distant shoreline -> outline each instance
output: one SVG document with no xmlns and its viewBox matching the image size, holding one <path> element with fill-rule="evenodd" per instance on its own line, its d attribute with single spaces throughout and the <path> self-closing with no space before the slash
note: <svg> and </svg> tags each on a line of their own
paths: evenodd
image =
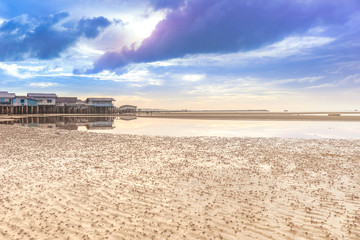
<svg viewBox="0 0 360 240">
<path fill-rule="evenodd" d="M 141 113 L 137 115 L 140 117 L 167 118 L 190 119 L 200 119 L 223 120 L 259 120 L 264 121 L 268 120 L 273 121 L 360 121 L 360 113 L 346 112 L 236 112 L 238 113 L 230 112 L 166 112 L 150 112 L 148 113 Z"/>
</svg>

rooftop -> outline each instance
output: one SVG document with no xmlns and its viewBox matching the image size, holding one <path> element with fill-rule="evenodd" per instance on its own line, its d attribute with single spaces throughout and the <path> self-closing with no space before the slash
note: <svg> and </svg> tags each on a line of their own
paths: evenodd
<svg viewBox="0 0 360 240">
<path fill-rule="evenodd" d="M 95 102 L 93 101 L 117 101 L 115 99 L 111 98 L 88 98 L 86 99 L 87 103 L 89 101 Z"/>
<path fill-rule="evenodd" d="M 137 108 L 137 106 L 131 105 L 124 105 L 120 106 L 120 108 L 124 108 L 128 107 Z"/>
<path fill-rule="evenodd" d="M 76 103 L 78 101 L 77 97 L 58 97 L 57 100 L 58 103 Z"/>
<path fill-rule="evenodd" d="M 28 92 L 27 97 L 38 98 L 57 98 L 57 95 L 54 93 L 29 93 Z"/>
<path fill-rule="evenodd" d="M 15 93 L 9 93 L 6 91 L 0 91 L 0 97 L 3 98 L 15 98 Z"/>
</svg>

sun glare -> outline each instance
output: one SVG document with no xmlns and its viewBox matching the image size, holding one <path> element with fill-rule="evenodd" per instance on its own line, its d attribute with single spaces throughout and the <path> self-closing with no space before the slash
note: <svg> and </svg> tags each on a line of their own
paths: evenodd
<svg viewBox="0 0 360 240">
<path fill-rule="evenodd" d="M 160 12 L 155 12 L 150 15 L 143 17 L 145 16 L 137 16 L 132 18 L 128 20 L 126 27 L 132 34 L 132 40 L 136 41 L 137 42 L 141 41 L 146 38 L 150 36 L 153 31 L 158 23 L 160 21 L 165 17 L 164 13 Z"/>
</svg>

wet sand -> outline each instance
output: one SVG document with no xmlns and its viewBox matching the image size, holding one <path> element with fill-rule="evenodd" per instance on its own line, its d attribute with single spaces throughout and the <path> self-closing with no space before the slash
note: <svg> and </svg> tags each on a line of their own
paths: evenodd
<svg viewBox="0 0 360 240">
<path fill-rule="evenodd" d="M 216 112 L 206 111 L 200 112 L 192 111 L 190 112 L 139 112 L 138 117 L 163 118 L 188 119 L 193 119 L 234 120 L 251 120 L 272 121 L 276 120 L 285 121 L 360 121 L 360 112 L 258 112 L 254 111 L 246 112 L 248 111 L 238 112 L 234 111 L 226 112 Z"/>
<path fill-rule="evenodd" d="M 1 146 L 0 157 L 0 239 L 196 239 L 360 239 L 360 140 L 321 140 L 245 138 L 191 137 L 185 138 L 98 134 L 63 130 L 26 128 L 0 125 Z"/>
</svg>

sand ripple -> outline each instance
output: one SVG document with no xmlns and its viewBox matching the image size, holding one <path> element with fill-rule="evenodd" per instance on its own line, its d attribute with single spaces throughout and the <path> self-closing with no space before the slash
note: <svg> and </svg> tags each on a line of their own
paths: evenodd
<svg viewBox="0 0 360 240">
<path fill-rule="evenodd" d="M 313 140 L 197 137 L 185 138 L 95 134 L 57 130 L 31 129 L 0 125 L 1 144 L 0 159 L 0 239 L 237 239 L 360 239 L 360 141 L 340 140 Z"/>
</svg>

